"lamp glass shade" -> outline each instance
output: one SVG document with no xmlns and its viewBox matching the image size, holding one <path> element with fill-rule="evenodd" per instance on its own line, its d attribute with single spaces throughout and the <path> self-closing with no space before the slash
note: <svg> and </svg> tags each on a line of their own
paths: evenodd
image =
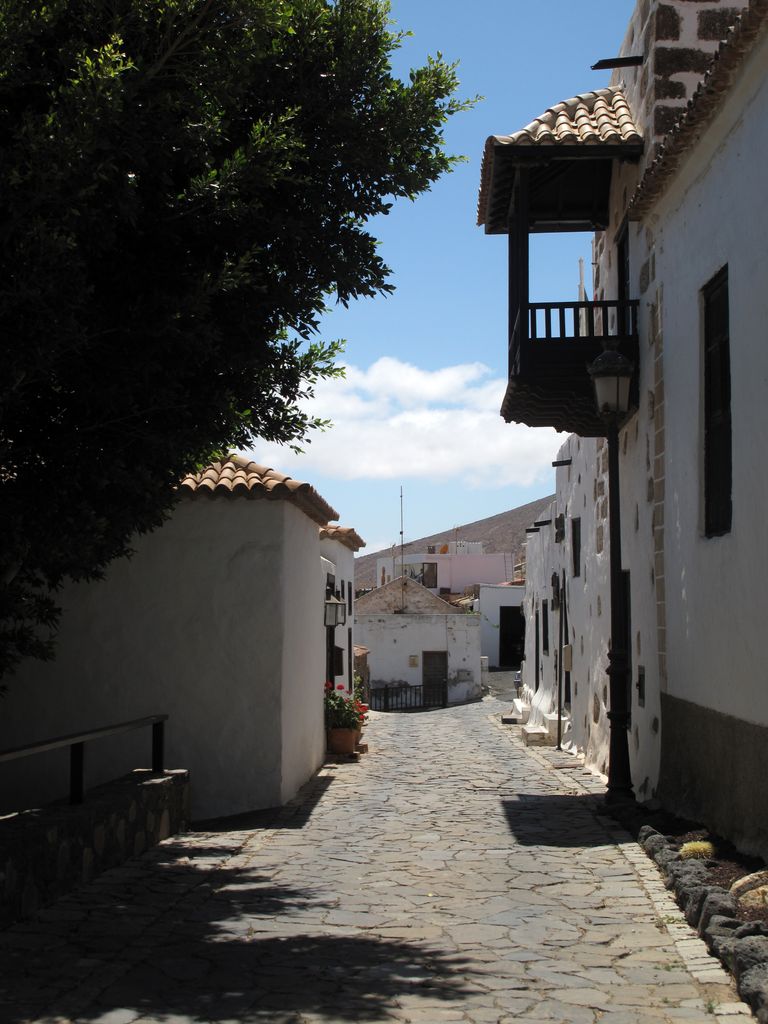
<svg viewBox="0 0 768 1024">
<path fill-rule="evenodd" d="M 597 404 L 600 411 L 623 413 L 629 409 L 630 384 L 631 377 L 627 376 L 594 376 L 593 381 Z"/>
<path fill-rule="evenodd" d="M 587 368 L 593 382 L 597 406 L 601 413 L 621 414 L 628 411 L 630 398 L 630 384 L 634 370 L 633 364 L 617 350 L 611 348 L 603 351 Z"/>
<path fill-rule="evenodd" d="M 340 614 L 340 609 L 346 610 L 339 600 L 333 597 L 326 600 L 324 608 L 324 623 L 326 627 L 334 627 L 339 624 Z"/>
</svg>

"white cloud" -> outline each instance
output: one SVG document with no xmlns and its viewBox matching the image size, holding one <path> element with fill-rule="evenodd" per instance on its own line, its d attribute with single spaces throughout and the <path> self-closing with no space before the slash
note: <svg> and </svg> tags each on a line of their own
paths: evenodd
<svg viewBox="0 0 768 1024">
<path fill-rule="evenodd" d="M 551 463 L 563 437 L 551 429 L 504 423 L 498 413 L 507 382 L 491 376 L 490 368 L 477 361 L 428 371 L 390 357 L 380 358 L 365 371 L 348 365 L 346 380 L 319 382 L 314 400 L 307 407 L 315 415 L 331 419 L 334 426 L 324 433 L 313 432 L 303 455 L 297 456 L 284 446 L 265 444 L 253 447 L 254 459 L 305 480 L 315 474 L 342 480 L 376 480 L 416 478 L 423 481 L 447 481 L 453 479 L 471 487 L 529 486 L 551 473 Z"/>
</svg>

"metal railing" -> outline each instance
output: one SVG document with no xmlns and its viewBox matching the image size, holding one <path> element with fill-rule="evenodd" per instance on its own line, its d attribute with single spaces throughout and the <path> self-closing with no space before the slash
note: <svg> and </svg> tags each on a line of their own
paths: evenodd
<svg viewBox="0 0 768 1024">
<path fill-rule="evenodd" d="M 402 711 L 422 709 L 447 707 L 447 681 L 413 686 L 407 685 L 372 688 L 370 692 L 370 706 L 373 711 Z"/>
<path fill-rule="evenodd" d="M 151 771 L 155 774 L 162 774 L 164 758 L 164 723 L 169 719 L 167 713 L 143 718 L 55 738 L 9 750 L 0 751 L 0 763 L 7 762 L 65 747 L 70 747 L 70 805 L 83 803 L 84 785 L 85 742 L 123 733 L 147 726 L 152 726 Z"/>
</svg>

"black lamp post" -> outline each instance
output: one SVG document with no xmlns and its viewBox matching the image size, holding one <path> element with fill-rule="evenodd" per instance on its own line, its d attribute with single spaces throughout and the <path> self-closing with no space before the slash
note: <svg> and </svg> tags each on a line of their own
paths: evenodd
<svg viewBox="0 0 768 1024">
<path fill-rule="evenodd" d="M 627 611 L 622 577 L 618 430 L 620 419 L 629 410 L 630 385 L 634 368 L 631 362 L 615 349 L 605 349 L 588 368 L 594 387 L 598 410 L 605 423 L 608 446 L 610 595 L 611 644 L 608 656 L 610 744 L 606 801 L 610 803 L 634 800 L 630 767 L 628 735 L 629 716 L 628 691 Z"/>
</svg>

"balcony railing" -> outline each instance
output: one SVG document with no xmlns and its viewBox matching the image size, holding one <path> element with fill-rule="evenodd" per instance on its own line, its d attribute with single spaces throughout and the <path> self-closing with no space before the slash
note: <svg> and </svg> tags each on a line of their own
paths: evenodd
<svg viewBox="0 0 768 1024">
<path fill-rule="evenodd" d="M 521 306 L 516 317 L 509 345 L 509 370 L 511 376 L 521 375 L 542 359 L 573 355 L 579 359 L 584 346 L 593 349 L 612 339 L 616 342 L 637 339 L 637 300 L 598 300 L 586 302 L 557 302 L 529 303 Z M 573 349 L 567 349 L 557 343 L 572 343 Z M 547 352 L 546 344 L 551 343 Z"/>
</svg>

